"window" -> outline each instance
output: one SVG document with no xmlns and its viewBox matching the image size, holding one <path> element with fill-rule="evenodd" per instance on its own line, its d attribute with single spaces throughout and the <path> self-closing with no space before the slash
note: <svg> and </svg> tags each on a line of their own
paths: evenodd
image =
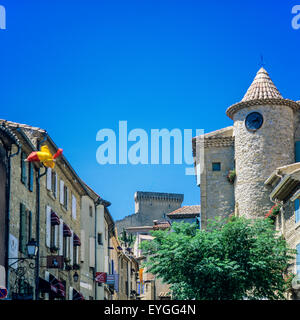
<svg viewBox="0 0 300 320">
<path fill-rule="evenodd" d="M 77 214 L 77 200 L 74 194 L 73 193 L 71 198 L 72 200 L 72 217 L 75 221 Z"/>
<path fill-rule="evenodd" d="M 64 236 L 63 239 L 63 254 L 64 258 L 69 259 L 70 257 L 70 239 L 72 238 Z"/>
<path fill-rule="evenodd" d="M 137 283 L 138 287 L 138 293 L 139 295 L 144 294 L 144 284 L 142 284 L 139 282 Z"/>
<path fill-rule="evenodd" d="M 64 185 L 64 190 L 63 188 L 64 196 L 64 200 L 63 205 L 67 210 L 68 208 L 68 189 L 66 185 Z"/>
<path fill-rule="evenodd" d="M 56 185 L 56 181 L 57 177 L 56 176 L 56 172 L 52 170 L 51 171 L 51 189 L 53 193 L 53 194 L 56 198 L 56 190 L 57 186 Z"/>
<path fill-rule="evenodd" d="M 25 152 L 22 152 L 21 155 L 21 182 L 26 185 L 27 183 L 27 175 L 26 164 L 25 159 L 27 158 Z"/>
<path fill-rule="evenodd" d="M 76 264 L 78 263 L 78 250 L 77 249 L 78 247 L 73 245 L 73 263 Z"/>
<path fill-rule="evenodd" d="M 296 259 L 296 272 L 299 277 L 300 275 L 300 242 L 296 247 L 297 254 Z"/>
<path fill-rule="evenodd" d="M 53 169 L 49 168 L 47 168 L 47 177 L 46 186 L 49 191 L 51 191 L 52 194 L 56 199 L 57 195 L 57 174 Z"/>
<path fill-rule="evenodd" d="M 63 237 L 63 254 L 64 258 L 67 258 L 67 251 L 68 239 L 67 237 Z"/>
<path fill-rule="evenodd" d="M 221 163 L 219 162 L 213 162 L 212 165 L 212 171 L 221 171 Z"/>
<path fill-rule="evenodd" d="M 294 203 L 295 219 L 295 223 L 296 223 L 300 222 L 300 210 L 299 206 L 300 202 L 299 198 L 295 200 Z"/>
<path fill-rule="evenodd" d="M 103 245 L 102 238 L 102 233 L 98 233 L 97 240 L 98 238 L 98 243 L 99 245 Z"/>
<path fill-rule="evenodd" d="M 13 292 L 12 294 L 14 298 L 14 294 L 15 295 L 19 296 L 14 299 L 20 299 L 20 295 L 21 296 L 29 298 L 30 296 L 32 300 L 33 294 L 33 287 L 26 281 L 22 278 L 21 278 L 16 281 L 18 281 L 18 285 L 19 291 L 17 293 Z"/>
<path fill-rule="evenodd" d="M 56 230 L 55 229 L 55 225 L 52 225 L 51 223 L 50 231 L 51 229 L 50 233 L 51 231 L 50 240 L 50 244 L 51 248 L 54 248 L 56 246 L 55 239 L 55 234 Z"/>
<path fill-rule="evenodd" d="M 32 212 L 26 208 L 24 204 L 20 203 L 20 219 L 19 240 L 19 251 L 24 254 L 26 254 L 26 246 L 29 241 L 32 237 Z"/>
<path fill-rule="evenodd" d="M 89 206 L 89 213 L 90 217 L 93 217 L 93 211 L 92 206 Z"/>
<path fill-rule="evenodd" d="M 114 260 L 112 260 L 111 263 L 111 274 L 114 274 Z"/>
</svg>

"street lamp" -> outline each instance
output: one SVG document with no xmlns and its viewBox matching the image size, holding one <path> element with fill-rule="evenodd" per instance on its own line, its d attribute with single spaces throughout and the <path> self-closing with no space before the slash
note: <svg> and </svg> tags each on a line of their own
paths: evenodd
<svg viewBox="0 0 300 320">
<path fill-rule="evenodd" d="M 74 282 L 78 282 L 79 276 L 77 272 L 75 272 L 73 276 L 73 278 Z"/>
<path fill-rule="evenodd" d="M 27 254 L 30 259 L 34 259 L 36 257 L 38 249 L 37 242 L 33 239 L 32 239 L 27 243 L 26 248 L 27 246 Z"/>
<path fill-rule="evenodd" d="M 11 290 L 13 299 L 33 299 L 33 291 L 29 289 L 26 277 L 28 269 L 34 270 L 36 267 L 38 248 L 37 242 L 32 238 L 26 245 L 26 249 L 27 257 L 17 257 L 11 258 L 13 257 L 7 258 L 15 260 L 8 266 L 15 274 L 15 281 L 13 285 Z M 29 260 L 35 260 L 35 265 L 33 261 L 29 262 L 24 265 L 24 262 Z M 21 265 L 16 266 L 20 261 Z"/>
</svg>

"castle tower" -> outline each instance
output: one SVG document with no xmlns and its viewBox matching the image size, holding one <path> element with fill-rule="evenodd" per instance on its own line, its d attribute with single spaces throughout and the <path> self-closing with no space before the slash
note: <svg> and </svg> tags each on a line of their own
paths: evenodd
<svg viewBox="0 0 300 320">
<path fill-rule="evenodd" d="M 249 88 L 241 102 L 235 104 L 228 108 L 226 113 L 234 122 L 233 130 L 234 140 L 236 177 L 235 186 L 235 210 L 239 215 L 251 218 L 262 216 L 268 211 L 273 204 L 269 201 L 269 192 L 264 185 L 264 182 L 277 167 L 290 164 L 295 162 L 294 147 L 294 110 L 299 110 L 299 105 L 292 100 L 284 99 L 270 78 L 266 70 L 262 67 L 258 72 L 253 82 Z"/>
<path fill-rule="evenodd" d="M 153 220 L 165 220 L 167 214 L 181 207 L 184 198 L 183 194 L 166 193 L 154 192 L 147 192 L 137 191 L 134 196 L 135 204 L 135 213 L 127 216 L 120 220 L 116 220 L 116 225 L 118 232 L 122 232 L 122 230 L 129 227 L 146 226 L 153 226 Z"/>
</svg>

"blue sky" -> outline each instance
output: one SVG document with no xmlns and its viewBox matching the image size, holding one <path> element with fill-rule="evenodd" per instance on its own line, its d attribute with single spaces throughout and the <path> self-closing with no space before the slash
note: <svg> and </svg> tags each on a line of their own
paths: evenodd
<svg viewBox="0 0 300 320">
<path fill-rule="evenodd" d="M 194 176 L 185 176 L 185 165 L 99 165 L 96 161 L 96 151 L 100 143 L 95 140 L 98 130 L 108 127 L 117 131 L 120 120 L 128 120 L 128 129 L 141 128 L 150 133 L 150 129 L 203 129 L 207 132 L 231 125 L 232 121 L 225 115 L 226 108 L 242 98 L 260 66 L 260 55 L 263 54 L 266 69 L 284 97 L 300 101 L 300 30 L 295 30 L 291 27 L 292 7 L 300 1 L 242 1 L 138 0 L 134 1 L 116 0 L 38 0 L 34 1 L 0 0 L 0 5 L 5 5 L 7 18 L 7 30 L 0 30 L 0 118 L 41 127 L 47 130 L 58 146 L 63 148 L 66 156 L 81 178 L 104 198 L 112 202 L 111 213 L 117 219 L 134 212 L 134 191 L 150 191 L 184 193 L 184 204 L 199 204 L 200 198 Z"/>
</svg>

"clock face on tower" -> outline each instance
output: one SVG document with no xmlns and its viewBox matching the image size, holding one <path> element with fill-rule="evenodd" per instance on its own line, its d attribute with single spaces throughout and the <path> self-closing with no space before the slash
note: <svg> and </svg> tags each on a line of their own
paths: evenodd
<svg viewBox="0 0 300 320">
<path fill-rule="evenodd" d="M 250 131 L 255 131 L 259 129 L 262 126 L 263 122 L 263 117 L 260 113 L 256 112 L 251 112 L 253 113 L 248 114 L 245 120 L 245 124 L 247 129 Z"/>
</svg>

